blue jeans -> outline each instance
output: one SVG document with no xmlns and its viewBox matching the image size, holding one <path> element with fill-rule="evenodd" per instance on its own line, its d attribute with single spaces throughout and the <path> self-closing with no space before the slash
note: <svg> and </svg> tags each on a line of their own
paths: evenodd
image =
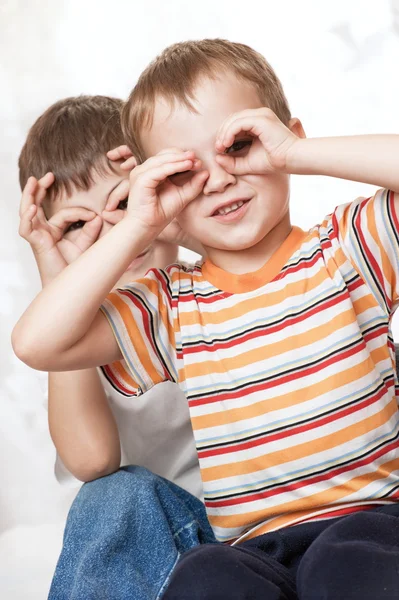
<svg viewBox="0 0 399 600">
<path fill-rule="evenodd" d="M 63 548 L 56 568 L 49 595 L 49 600 L 155 600 L 162 596 L 177 561 L 183 553 L 199 544 L 216 542 L 202 502 L 181 488 L 141 467 L 128 466 L 111 475 L 83 485 L 70 510 L 64 534 Z"/>
</svg>

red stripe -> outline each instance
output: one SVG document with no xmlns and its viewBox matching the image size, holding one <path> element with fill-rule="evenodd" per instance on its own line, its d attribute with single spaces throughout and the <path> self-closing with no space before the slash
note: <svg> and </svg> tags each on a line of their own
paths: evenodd
<svg viewBox="0 0 399 600">
<path fill-rule="evenodd" d="M 278 280 L 279 281 L 283 280 L 286 276 L 308 269 L 313 266 L 319 261 L 322 260 L 324 263 L 322 252 L 319 247 L 312 258 L 302 259 L 298 264 L 286 267 L 283 272 L 282 270 L 278 275 L 274 280 L 274 281 Z"/>
<path fill-rule="evenodd" d="M 138 310 L 141 314 L 143 323 L 143 325 L 147 340 L 154 352 L 157 357 L 159 357 L 158 349 L 157 348 L 153 337 L 151 331 L 149 319 L 148 312 L 142 302 L 127 290 L 121 289 L 119 291 L 121 295 L 128 297 L 131 302 Z M 158 360 L 158 364 L 162 369 L 165 380 L 169 380 L 169 375 L 166 370 L 161 360 Z"/>
<path fill-rule="evenodd" d="M 199 458 L 206 458 L 218 455 L 228 454 L 254 448 L 264 444 L 284 439 L 306 432 L 333 422 L 339 419 L 359 411 L 379 400 L 385 395 L 387 389 L 383 388 L 376 393 L 362 401 L 323 417 L 317 417 L 309 423 L 271 434 L 265 433 L 262 437 L 252 440 L 245 441 L 234 445 L 213 448 L 208 450 L 198 451 Z"/>
<path fill-rule="evenodd" d="M 188 399 L 189 407 L 199 406 L 216 402 L 220 402 L 238 398 L 244 394 L 248 396 L 249 394 L 273 388 L 281 385 L 316 373 L 329 366 L 347 358 L 354 356 L 364 348 L 364 342 L 360 339 L 358 344 L 342 353 L 332 356 L 318 364 L 278 378 L 276 377 L 266 382 L 261 382 L 245 388 L 245 390 L 241 389 L 223 393 L 216 390 L 212 396 L 208 396 L 198 399 Z M 358 347 L 360 343 L 360 348 Z"/>
<path fill-rule="evenodd" d="M 199 344 L 194 346 L 184 347 L 182 351 L 179 351 L 178 356 L 181 359 L 184 355 L 193 354 L 201 352 L 205 352 L 212 353 L 222 349 L 235 347 L 249 340 L 252 340 L 263 336 L 267 336 L 304 321 L 309 318 L 329 308 L 336 306 L 340 303 L 348 300 L 348 294 L 345 290 L 337 296 L 315 307 L 309 309 L 299 316 L 286 317 L 282 322 L 275 325 L 270 325 L 264 324 L 264 328 L 259 330 L 242 334 L 233 340 L 223 341 L 215 343 L 210 346 L 203 344 Z"/>
<path fill-rule="evenodd" d="M 388 199 L 389 209 L 393 220 L 395 225 L 395 230 L 397 234 L 399 231 L 399 222 L 396 210 L 395 197 L 395 196 L 394 192 L 390 191 L 388 193 Z"/>
<path fill-rule="evenodd" d="M 382 456 L 390 452 L 399 448 L 398 439 L 385 446 L 357 462 L 334 469 L 331 471 L 291 484 L 287 484 L 274 489 L 237 498 L 215 501 L 209 500 L 205 500 L 205 505 L 212 508 L 238 505 L 277 496 L 284 493 L 291 493 L 296 490 L 325 481 L 331 480 L 333 478 L 342 474 L 353 472 L 363 466 L 368 465 Z M 399 491 L 394 493 L 393 498 Z"/>
<path fill-rule="evenodd" d="M 106 372 L 108 377 L 112 382 L 117 389 L 119 391 L 123 391 L 126 395 L 131 396 L 137 396 L 137 392 L 135 390 L 133 393 L 131 388 L 127 388 L 122 382 L 122 380 L 113 373 L 112 366 L 106 365 L 108 366 L 103 366 L 104 371 Z"/>
<path fill-rule="evenodd" d="M 387 296 L 386 291 L 384 287 L 384 280 L 382 272 L 380 266 L 368 246 L 362 228 L 361 223 L 361 219 L 362 213 L 368 203 L 372 199 L 368 198 L 359 204 L 360 209 L 356 217 L 355 222 L 356 230 L 359 236 L 360 240 L 360 250 L 365 257 L 367 257 L 365 262 L 368 262 L 375 275 L 377 278 L 383 293 L 385 299 L 388 305 L 389 309 L 391 309 L 392 305 L 391 299 Z"/>
</svg>

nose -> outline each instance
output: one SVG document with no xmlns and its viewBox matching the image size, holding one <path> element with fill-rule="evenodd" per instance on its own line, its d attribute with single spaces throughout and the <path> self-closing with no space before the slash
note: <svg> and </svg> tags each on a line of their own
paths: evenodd
<svg viewBox="0 0 399 600">
<path fill-rule="evenodd" d="M 228 172 L 220 165 L 215 161 L 213 160 L 204 166 L 206 167 L 209 173 L 209 176 L 204 186 L 203 191 L 203 195 L 210 195 L 214 193 L 220 193 L 225 191 L 230 185 L 234 185 L 236 182 L 236 177 Z"/>
</svg>

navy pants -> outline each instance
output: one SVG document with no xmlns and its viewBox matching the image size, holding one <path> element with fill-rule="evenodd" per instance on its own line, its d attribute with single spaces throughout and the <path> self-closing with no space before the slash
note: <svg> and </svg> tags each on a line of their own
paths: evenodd
<svg viewBox="0 0 399 600">
<path fill-rule="evenodd" d="M 263 535 L 233 547 L 221 544 L 207 544 L 198 546 L 181 555 L 162 600 L 358 600 L 399 600 L 399 505 L 389 505 L 339 518 L 295 526 Z"/>
</svg>

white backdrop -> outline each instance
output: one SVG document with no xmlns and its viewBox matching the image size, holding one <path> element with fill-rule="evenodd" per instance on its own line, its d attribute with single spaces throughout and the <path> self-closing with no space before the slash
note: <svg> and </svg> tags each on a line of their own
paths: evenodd
<svg viewBox="0 0 399 600">
<path fill-rule="evenodd" d="M 29 127 L 42 111 L 61 97 L 79 94 L 105 94 L 126 97 L 143 67 L 168 44 L 188 38 L 222 37 L 250 44 L 266 56 L 282 79 L 294 115 L 301 118 L 308 136 L 317 136 L 380 132 L 399 132 L 398 98 L 399 94 L 399 0 L 335 0 L 328 3 L 317 0 L 204 0 L 197 2 L 178 0 L 120 0 L 116 3 L 105 0 L 0 0 L 0 129 L 1 219 L 0 254 L 1 281 L 0 310 L 1 351 L 0 374 L 0 596 L 8 600 L 45 599 L 61 542 L 63 523 L 74 492 L 60 488 L 53 478 L 53 451 L 47 430 L 47 419 L 43 379 L 13 357 L 9 340 L 13 324 L 40 286 L 29 247 L 17 235 L 18 223 L 17 212 L 20 194 L 17 183 L 17 157 Z M 302 227 L 312 226 L 338 204 L 372 191 L 369 186 L 315 177 L 293 179 L 292 220 Z"/>
</svg>

